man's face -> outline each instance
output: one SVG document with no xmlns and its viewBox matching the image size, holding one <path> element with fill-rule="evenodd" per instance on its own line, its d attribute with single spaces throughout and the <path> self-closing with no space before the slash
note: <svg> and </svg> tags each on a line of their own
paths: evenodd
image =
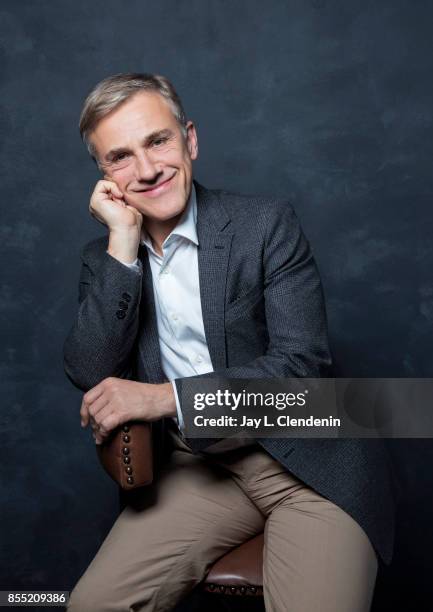
<svg viewBox="0 0 433 612">
<path fill-rule="evenodd" d="M 192 160 L 196 159 L 198 152 L 196 132 L 192 122 L 187 123 L 187 133 L 186 138 L 167 101 L 157 93 L 139 92 L 100 121 L 92 133 L 90 139 L 96 153 L 99 164 L 107 179 L 115 181 L 123 194 L 125 202 L 134 207 L 150 220 L 163 222 L 179 216 L 183 211 L 190 195 L 192 179 Z"/>
</svg>

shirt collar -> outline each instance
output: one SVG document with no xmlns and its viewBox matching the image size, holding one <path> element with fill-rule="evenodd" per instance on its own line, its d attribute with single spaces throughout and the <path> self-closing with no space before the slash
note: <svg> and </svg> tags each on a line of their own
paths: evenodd
<svg viewBox="0 0 433 612">
<path fill-rule="evenodd" d="M 189 199 L 185 209 L 177 224 L 168 237 L 164 240 L 163 247 L 168 243 L 172 241 L 174 236 L 184 237 L 197 245 L 199 244 L 198 239 L 196 223 L 197 223 L 197 201 L 194 183 L 192 181 L 191 191 Z M 141 243 L 153 251 L 153 247 L 151 239 L 149 235 L 143 227 Z"/>
</svg>

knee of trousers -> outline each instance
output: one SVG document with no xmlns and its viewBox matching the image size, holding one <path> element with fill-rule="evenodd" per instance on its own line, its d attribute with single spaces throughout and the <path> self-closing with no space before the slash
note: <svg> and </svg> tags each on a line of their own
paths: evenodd
<svg viewBox="0 0 433 612">
<path fill-rule="evenodd" d="M 110 594 L 109 585 L 100 586 L 99 588 L 93 587 L 89 584 L 82 581 L 79 581 L 71 593 L 69 601 L 65 611 L 70 612 L 126 612 L 125 607 L 118 604 L 116 607 L 116 601 L 113 593 Z"/>
</svg>

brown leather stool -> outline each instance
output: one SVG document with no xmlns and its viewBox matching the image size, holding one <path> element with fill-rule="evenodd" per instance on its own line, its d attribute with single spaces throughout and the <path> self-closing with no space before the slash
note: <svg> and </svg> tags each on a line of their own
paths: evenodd
<svg viewBox="0 0 433 612">
<path fill-rule="evenodd" d="M 263 597 L 263 574 L 262 570 L 263 558 L 264 535 L 261 533 L 228 552 L 214 563 L 202 584 L 202 588 L 207 592 L 222 595 L 252 596 Z M 120 511 L 124 508 L 126 503 L 126 496 L 134 495 L 134 490 L 128 490 L 129 479 L 127 470 L 134 456 L 140 456 L 139 469 L 134 465 L 134 473 L 141 472 L 138 481 L 144 485 L 151 484 L 153 477 L 153 467 L 150 428 L 148 424 L 141 423 L 133 427 L 129 424 L 125 424 L 119 434 L 103 445 L 97 447 L 98 456 L 104 468 L 117 483 L 121 485 L 119 492 Z M 128 454 L 122 453 L 127 445 Z M 125 456 L 128 461 L 125 468 Z"/>
<path fill-rule="evenodd" d="M 259 596 L 263 596 L 263 575 L 262 570 L 264 537 L 262 533 L 244 543 L 225 554 L 225 555 L 215 562 L 203 583 L 203 588 L 207 591 L 226 595 Z"/>
</svg>

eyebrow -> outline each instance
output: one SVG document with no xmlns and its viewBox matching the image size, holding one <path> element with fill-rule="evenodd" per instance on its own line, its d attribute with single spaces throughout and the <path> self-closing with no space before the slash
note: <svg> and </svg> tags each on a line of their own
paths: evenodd
<svg viewBox="0 0 433 612">
<path fill-rule="evenodd" d="M 148 135 L 143 139 L 142 144 L 146 147 L 152 144 L 152 142 L 160 138 L 164 138 L 165 137 L 169 138 L 173 136 L 174 132 L 170 129 L 164 129 L 155 131 Z M 132 151 L 127 147 L 119 147 L 110 150 L 104 157 L 104 161 L 112 161 L 115 157 L 117 155 L 124 153 L 129 153 Z"/>
</svg>

